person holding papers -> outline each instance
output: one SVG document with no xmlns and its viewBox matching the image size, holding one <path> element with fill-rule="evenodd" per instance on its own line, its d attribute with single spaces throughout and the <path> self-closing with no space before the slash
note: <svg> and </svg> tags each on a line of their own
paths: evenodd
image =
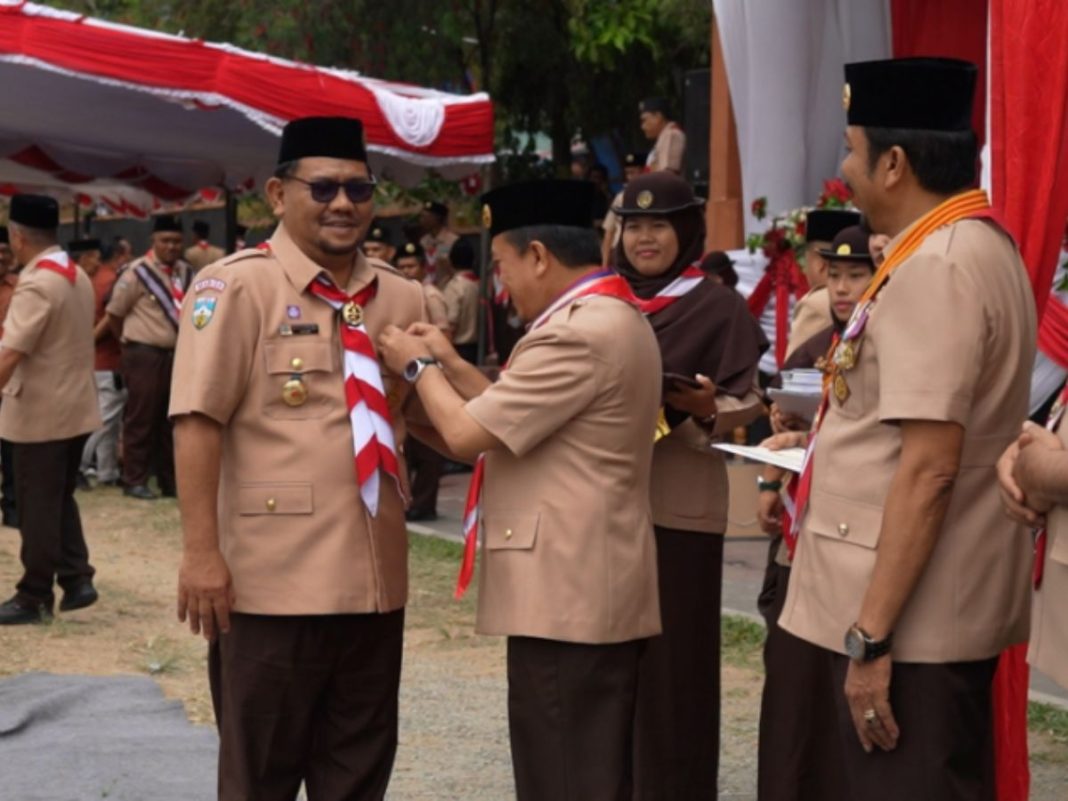
<svg viewBox="0 0 1068 801">
<path fill-rule="evenodd" d="M 720 611 L 723 545 L 728 503 L 727 473 L 723 455 L 710 449 L 711 440 L 749 422 L 763 411 L 754 387 L 758 360 L 768 343 L 739 293 L 710 279 L 700 268 L 705 235 L 703 206 L 684 180 L 665 171 L 636 177 L 625 188 L 621 204 L 612 210 L 623 220 L 622 238 L 615 255 L 619 273 L 629 282 L 657 336 L 664 368 L 662 417 L 653 456 L 651 500 L 656 533 L 663 635 L 651 641 L 642 656 L 635 735 L 635 799 L 715 798 L 718 771 Z"/>
</svg>

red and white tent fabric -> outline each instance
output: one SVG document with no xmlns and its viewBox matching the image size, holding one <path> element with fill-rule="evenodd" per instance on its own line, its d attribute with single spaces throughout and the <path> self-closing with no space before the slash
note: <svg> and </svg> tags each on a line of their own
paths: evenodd
<svg viewBox="0 0 1068 801">
<path fill-rule="evenodd" d="M 493 108 L 485 93 L 463 96 L 367 78 L 350 71 L 314 67 L 236 48 L 119 25 L 31 3 L 0 0 L 0 155 L 0 188 L 46 187 L 147 211 L 159 200 L 184 200 L 206 186 L 242 190 L 261 184 L 273 168 L 280 131 L 289 119 L 312 114 L 356 116 L 363 120 L 372 168 L 381 176 L 410 185 L 431 167 L 447 177 L 460 178 L 493 160 Z"/>
</svg>

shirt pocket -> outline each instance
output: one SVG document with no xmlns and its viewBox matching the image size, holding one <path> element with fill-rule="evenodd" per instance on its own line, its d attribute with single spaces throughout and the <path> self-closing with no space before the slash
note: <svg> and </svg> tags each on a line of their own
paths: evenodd
<svg viewBox="0 0 1068 801">
<path fill-rule="evenodd" d="M 314 509 L 312 484 L 302 483 L 245 483 L 239 485 L 236 506 L 238 514 L 243 516 L 256 515 L 311 515 Z"/>
<path fill-rule="evenodd" d="M 833 495 L 821 494 L 812 499 L 804 526 L 818 536 L 845 544 L 874 550 L 879 543 L 883 514 L 883 508 Z"/>
<path fill-rule="evenodd" d="M 504 510 L 488 510 L 484 513 L 482 522 L 486 549 L 490 551 L 515 550 L 532 550 L 535 544 L 540 520 L 540 513 L 508 511 Z"/>
<path fill-rule="evenodd" d="M 2 396 L 17 397 L 21 392 L 22 383 L 21 380 L 21 376 L 13 375 L 2 389 Z"/>
<path fill-rule="evenodd" d="M 265 342 L 263 346 L 266 371 L 268 375 L 266 395 L 264 402 L 264 414 L 271 418 L 287 420 L 312 419 L 326 416 L 333 403 L 344 403 L 343 390 L 337 350 L 332 342 L 312 339 L 288 338 L 284 340 Z M 303 400 L 295 403 L 295 395 L 303 394 Z"/>
</svg>

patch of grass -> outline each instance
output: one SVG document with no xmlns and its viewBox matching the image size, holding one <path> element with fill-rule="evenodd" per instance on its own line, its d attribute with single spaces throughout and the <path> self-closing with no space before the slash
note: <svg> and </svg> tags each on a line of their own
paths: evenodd
<svg viewBox="0 0 1068 801">
<path fill-rule="evenodd" d="M 138 668 L 153 676 L 183 672 L 188 668 L 188 659 L 186 649 L 173 639 L 164 635 L 157 635 L 149 639 L 144 643 L 135 647 L 139 660 Z"/>
<path fill-rule="evenodd" d="M 1068 711 L 1051 705 L 1037 702 L 1029 702 L 1028 707 L 1028 727 L 1031 731 L 1043 733 L 1055 742 L 1062 745 L 1068 744 Z"/>
<path fill-rule="evenodd" d="M 721 652 L 725 661 L 736 666 L 752 668 L 761 666 L 762 650 L 765 638 L 765 628 L 759 623 L 748 618 L 736 615 L 722 615 L 722 639 Z"/>
<path fill-rule="evenodd" d="M 409 629 L 433 630 L 440 639 L 463 639 L 473 633 L 477 587 L 475 581 L 461 601 L 454 598 L 457 573 L 461 563 L 463 548 L 461 544 L 436 537 L 409 533 L 409 600 L 406 613 L 406 622 Z"/>
</svg>

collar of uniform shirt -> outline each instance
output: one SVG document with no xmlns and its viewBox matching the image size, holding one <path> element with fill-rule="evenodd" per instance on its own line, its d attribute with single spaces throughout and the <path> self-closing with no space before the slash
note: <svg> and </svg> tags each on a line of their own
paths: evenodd
<svg viewBox="0 0 1068 801">
<path fill-rule="evenodd" d="M 285 228 L 284 224 L 280 222 L 275 232 L 269 241 L 270 250 L 276 257 L 291 284 L 300 292 L 306 291 L 308 286 L 323 272 L 330 273 L 306 255 L 292 239 Z M 375 271 L 359 251 L 347 287 L 338 287 L 350 296 L 358 292 L 372 282 L 375 277 Z"/>
</svg>

